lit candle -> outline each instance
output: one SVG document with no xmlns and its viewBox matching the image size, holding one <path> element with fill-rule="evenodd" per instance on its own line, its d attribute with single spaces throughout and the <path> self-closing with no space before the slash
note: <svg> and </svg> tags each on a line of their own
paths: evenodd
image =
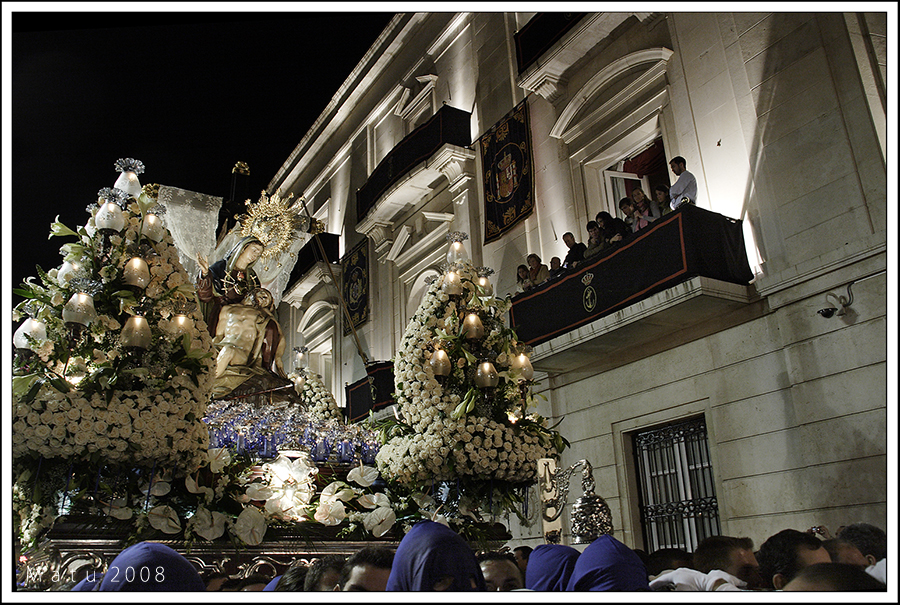
<svg viewBox="0 0 900 605">
<path fill-rule="evenodd" d="M 123 272 L 124 280 L 126 284 L 135 288 L 142 289 L 146 288 L 150 280 L 150 272 L 146 261 L 140 257 L 133 257 L 125 266 Z"/>
<path fill-rule="evenodd" d="M 107 229 L 115 231 L 120 231 L 125 225 L 125 218 L 121 208 L 116 203 L 110 202 L 105 202 L 95 216 L 95 224 L 98 229 Z"/>
<path fill-rule="evenodd" d="M 495 368 L 491 362 L 487 361 L 483 361 L 477 368 L 475 379 L 476 386 L 480 388 L 496 387 L 499 383 L 499 376 Z"/>
<path fill-rule="evenodd" d="M 157 242 L 161 240 L 164 236 L 162 221 L 155 214 L 147 214 L 144 218 L 141 227 L 141 236 L 146 237 L 152 241 Z"/>
<path fill-rule="evenodd" d="M 458 241 L 454 241 L 451 245 L 447 255 L 447 262 L 451 264 L 468 258 L 464 245 Z"/>
<path fill-rule="evenodd" d="M 459 277 L 457 273 L 453 271 L 449 271 L 444 277 L 442 288 L 443 292 L 449 295 L 458 295 L 463 293 L 463 288 Z"/>
<path fill-rule="evenodd" d="M 149 348 L 151 341 L 151 333 L 149 325 L 145 317 L 136 315 L 129 317 L 120 334 L 120 341 L 123 347 L 133 347 L 145 349 Z"/>
<path fill-rule="evenodd" d="M 134 170 L 123 170 L 121 175 L 119 176 L 114 185 L 114 188 L 120 189 L 136 199 L 141 195 L 142 188 L 136 173 Z"/>
<path fill-rule="evenodd" d="M 91 295 L 81 292 L 73 295 L 63 308 L 62 314 L 63 320 L 67 323 L 73 323 L 85 326 L 89 326 L 97 316 L 93 303 L 93 299 Z"/>
<path fill-rule="evenodd" d="M 173 318 L 176 334 L 179 335 L 189 333 L 193 326 L 193 320 L 189 317 L 183 314 L 176 314 Z"/>
<path fill-rule="evenodd" d="M 483 296 L 493 296 L 493 287 L 489 279 L 485 276 L 478 277 L 478 285 L 482 288 L 483 292 Z"/>
<path fill-rule="evenodd" d="M 19 349 L 33 350 L 31 344 L 25 336 L 29 336 L 33 339 L 39 341 L 47 339 L 46 328 L 44 322 L 28 317 L 14 333 L 14 346 Z"/>
<path fill-rule="evenodd" d="M 484 337 L 484 327 L 479 317 L 476 313 L 469 313 L 465 318 L 463 325 L 466 338 L 470 340 L 477 340 Z"/>
<path fill-rule="evenodd" d="M 511 369 L 518 370 L 521 376 L 525 380 L 532 380 L 534 373 L 533 367 L 528 357 L 523 353 L 514 357 L 510 365 Z"/>
<path fill-rule="evenodd" d="M 442 349 L 436 349 L 429 362 L 434 372 L 435 376 L 448 376 L 451 370 L 451 364 L 447 353 Z"/>
</svg>

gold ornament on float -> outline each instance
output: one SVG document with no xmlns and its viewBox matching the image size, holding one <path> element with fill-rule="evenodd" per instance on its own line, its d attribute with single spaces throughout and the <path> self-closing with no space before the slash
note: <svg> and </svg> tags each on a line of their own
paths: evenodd
<svg viewBox="0 0 900 605">
<path fill-rule="evenodd" d="M 247 214 L 238 217 L 241 225 L 241 233 L 242 237 L 253 236 L 262 242 L 265 248 L 260 258 L 276 258 L 289 249 L 292 243 L 296 239 L 298 231 L 307 231 L 309 224 L 309 220 L 301 215 L 302 199 L 290 204 L 293 194 L 289 194 L 286 198 L 281 198 L 277 192 L 270 197 L 263 190 L 258 202 L 254 204 L 247 200 L 246 204 L 248 208 Z"/>
</svg>

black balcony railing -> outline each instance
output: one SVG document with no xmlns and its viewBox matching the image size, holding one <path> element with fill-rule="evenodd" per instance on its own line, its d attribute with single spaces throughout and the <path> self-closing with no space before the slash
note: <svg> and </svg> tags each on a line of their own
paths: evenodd
<svg viewBox="0 0 900 605">
<path fill-rule="evenodd" d="M 299 251 L 297 260 L 291 272 L 286 291 L 304 277 L 313 267 L 318 262 L 336 263 L 339 259 L 338 249 L 339 235 L 327 233 L 320 233 L 309 239 Z M 314 239 L 319 238 L 325 251 L 324 259 L 318 243 Z"/>
<path fill-rule="evenodd" d="M 628 237 L 615 247 L 607 249 L 571 271 L 514 297 L 510 311 L 511 324 L 522 342 L 536 346 L 697 276 L 701 276 L 739 285 L 748 285 L 754 276 L 747 258 L 742 229 L 742 222 L 692 205 L 685 205 Z"/>
<path fill-rule="evenodd" d="M 552 13 L 538 13 L 514 35 L 516 49 L 517 63 L 519 74 L 526 69 L 554 44 L 588 13 L 576 13 L 554 12 Z"/>
<path fill-rule="evenodd" d="M 386 191 L 413 167 L 429 157 L 447 143 L 466 148 L 471 142 L 470 113 L 445 105 L 430 119 L 418 127 L 397 144 L 381 161 L 369 177 L 365 184 L 357 191 L 357 222 L 361 221 Z"/>
</svg>

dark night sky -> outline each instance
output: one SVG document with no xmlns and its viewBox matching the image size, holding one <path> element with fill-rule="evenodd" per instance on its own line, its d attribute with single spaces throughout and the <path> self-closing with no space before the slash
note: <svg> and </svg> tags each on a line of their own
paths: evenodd
<svg viewBox="0 0 900 605">
<path fill-rule="evenodd" d="M 136 13 L 13 13 L 12 18 L 12 94 L 5 99 L 12 111 L 11 212 L 4 212 L 4 238 L 11 238 L 12 262 L 4 283 L 16 288 L 39 265 L 46 270 L 60 265 L 61 238 L 46 240 L 55 215 L 72 228 L 87 222 L 86 206 L 95 200 L 98 189 L 112 186 L 119 175 L 112 166 L 117 158 L 131 157 L 141 160 L 147 169 L 139 178 L 142 184 L 158 183 L 223 197 L 228 195 L 234 163 L 245 160 L 250 168 L 249 196 L 255 200 L 392 17 L 393 13 Z M 327 8 L 343 6 L 327 2 Z"/>
</svg>

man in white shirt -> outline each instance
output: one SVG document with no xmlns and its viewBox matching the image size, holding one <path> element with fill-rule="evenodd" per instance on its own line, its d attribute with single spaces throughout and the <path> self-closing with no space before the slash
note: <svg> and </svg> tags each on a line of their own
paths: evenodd
<svg viewBox="0 0 900 605">
<path fill-rule="evenodd" d="M 670 202 L 670 206 L 673 210 L 680 206 L 683 202 L 683 198 L 688 198 L 690 202 L 696 204 L 698 190 L 696 177 L 690 172 L 686 170 L 686 161 L 682 156 L 677 156 L 670 161 L 670 166 L 673 172 L 678 178 L 674 184 L 669 188 Z"/>
</svg>

